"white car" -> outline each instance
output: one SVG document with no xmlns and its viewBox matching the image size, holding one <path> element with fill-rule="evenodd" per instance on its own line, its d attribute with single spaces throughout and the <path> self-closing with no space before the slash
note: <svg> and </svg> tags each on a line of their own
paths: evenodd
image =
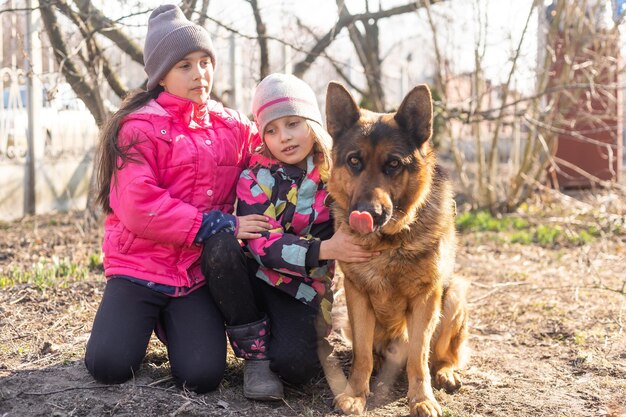
<svg viewBox="0 0 626 417">
<path fill-rule="evenodd" d="M 67 154 L 83 154 L 95 145 L 97 138 L 98 130 L 92 115 L 86 108 L 83 102 L 78 99 L 67 83 L 62 83 L 55 86 L 41 89 L 42 105 L 38 112 L 41 129 L 40 139 L 44 142 L 36 146 L 43 146 L 43 152 L 45 156 L 56 157 Z M 25 85 L 18 88 L 10 88 L 2 90 L 3 102 L 0 111 L 0 159 L 22 159 L 26 157 L 28 150 L 27 132 L 28 128 L 27 93 Z"/>
</svg>

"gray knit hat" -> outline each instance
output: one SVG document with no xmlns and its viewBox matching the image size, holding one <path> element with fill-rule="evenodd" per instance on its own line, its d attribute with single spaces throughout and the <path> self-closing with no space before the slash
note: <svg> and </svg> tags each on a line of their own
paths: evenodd
<svg viewBox="0 0 626 417">
<path fill-rule="evenodd" d="M 298 116 L 312 120 L 323 126 L 322 118 L 314 92 L 305 82 L 295 76 L 286 74 L 274 73 L 263 79 L 256 87 L 253 99 L 253 115 L 259 127 L 259 132 L 264 135 L 266 126 L 272 121 L 285 116 Z"/>
<path fill-rule="evenodd" d="M 144 59 L 145 71 L 148 75 L 147 90 L 153 90 L 172 67 L 189 53 L 197 51 L 204 51 L 208 53 L 215 67 L 215 51 L 209 33 L 202 27 L 188 20 L 179 7 L 173 4 L 166 4 L 158 7 L 152 12 L 149 18 L 148 29 L 144 49 Z"/>
</svg>

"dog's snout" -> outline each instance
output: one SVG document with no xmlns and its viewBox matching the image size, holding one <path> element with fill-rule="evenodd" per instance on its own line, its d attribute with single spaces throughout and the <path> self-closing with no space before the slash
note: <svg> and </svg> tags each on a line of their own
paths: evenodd
<svg viewBox="0 0 626 417">
<path fill-rule="evenodd" d="M 377 203 L 366 202 L 362 202 L 358 204 L 352 209 L 362 212 L 368 212 L 372 216 L 373 222 L 375 227 L 380 227 L 385 224 L 388 219 L 387 213 L 385 209 L 381 204 Z"/>
</svg>

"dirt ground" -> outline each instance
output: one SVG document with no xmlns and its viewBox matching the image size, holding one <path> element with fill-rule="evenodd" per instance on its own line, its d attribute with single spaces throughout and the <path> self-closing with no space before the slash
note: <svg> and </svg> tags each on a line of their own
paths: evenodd
<svg viewBox="0 0 626 417">
<path fill-rule="evenodd" d="M 534 224 L 558 225 L 565 232 L 590 225 L 600 230 L 598 237 L 583 245 L 556 243 L 547 245 L 508 243 L 501 233 L 482 231 L 460 233 L 456 272 L 472 282 L 469 296 L 471 357 L 462 374 L 464 385 L 455 395 L 435 392 L 447 416 L 614 416 L 626 416 L 626 291 L 626 199 L 623 193 L 590 192 L 573 197 L 538 196 L 521 215 Z M 82 355 L 105 282 L 94 258 L 99 255 L 101 231 L 85 227 L 82 212 L 25 218 L 16 222 L 0 224 L 0 277 L 38 269 L 44 264 L 69 262 L 70 276 L 57 282 L 0 283 L 0 417 L 37 416 L 340 416 L 333 408 L 331 392 L 323 379 L 303 387 L 287 387 L 285 402 L 261 403 L 247 401 L 242 394 L 242 362 L 230 357 L 227 373 L 218 391 L 201 396 L 174 388 L 164 348 L 153 338 L 143 368 L 130 383 L 108 387 L 94 382 L 82 365 Z M 408 416 L 405 378 L 399 378 L 388 401 L 369 401 L 367 416 Z M 347 373 L 352 352 L 336 334 L 331 338 Z"/>
</svg>

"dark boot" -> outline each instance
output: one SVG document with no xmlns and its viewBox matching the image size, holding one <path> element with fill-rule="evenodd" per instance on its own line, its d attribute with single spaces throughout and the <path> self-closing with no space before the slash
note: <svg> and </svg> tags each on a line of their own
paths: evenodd
<svg viewBox="0 0 626 417">
<path fill-rule="evenodd" d="M 265 401 L 282 400 L 284 397 L 283 386 L 282 382 L 275 373 L 270 370 L 270 360 L 245 360 L 244 367 L 244 385 L 243 390 L 245 398 L 256 400 Z"/>
<path fill-rule="evenodd" d="M 244 396 L 249 399 L 260 400 L 281 400 L 284 396 L 282 383 L 276 374 L 269 367 L 270 361 L 267 356 L 267 352 L 270 336 L 269 318 L 265 317 L 257 322 L 235 326 L 227 326 L 226 330 L 230 340 L 231 345 L 236 356 L 245 359 L 244 368 Z"/>
</svg>

